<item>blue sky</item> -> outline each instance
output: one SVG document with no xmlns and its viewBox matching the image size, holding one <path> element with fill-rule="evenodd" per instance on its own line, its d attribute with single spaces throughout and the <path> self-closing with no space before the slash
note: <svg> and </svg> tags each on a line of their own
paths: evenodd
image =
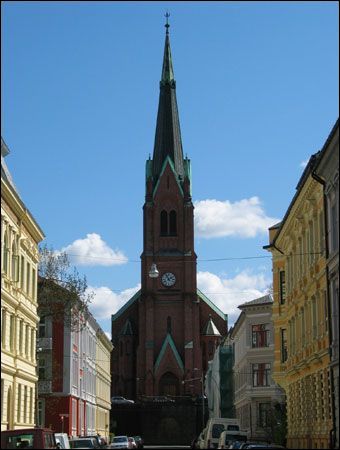
<svg viewBox="0 0 340 450">
<path fill-rule="evenodd" d="M 105 331 L 110 332 L 110 317 L 136 290 L 140 281 L 140 255 L 142 251 L 142 208 L 144 200 L 145 161 L 153 150 L 165 32 L 165 11 L 170 11 L 170 37 L 184 152 L 191 159 L 193 175 L 193 199 L 195 203 L 196 252 L 198 256 L 198 286 L 229 316 L 231 325 L 238 315 L 237 305 L 263 294 L 271 281 L 271 259 L 261 247 L 267 243 L 267 228 L 282 218 L 293 196 L 305 161 L 321 148 L 338 116 L 338 2 L 8 2 L 2 4 L 2 135 L 11 152 L 5 159 L 20 194 L 46 235 L 45 242 L 55 249 L 66 249 L 96 295 L 91 310 Z"/>
</svg>

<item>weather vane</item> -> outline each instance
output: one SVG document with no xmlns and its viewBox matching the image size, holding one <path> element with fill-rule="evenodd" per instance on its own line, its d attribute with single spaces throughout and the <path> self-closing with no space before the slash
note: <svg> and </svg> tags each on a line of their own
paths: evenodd
<svg viewBox="0 0 340 450">
<path fill-rule="evenodd" d="M 166 25 L 165 23 L 166 31 L 168 34 L 168 29 L 170 25 L 169 26 L 168 19 L 170 17 L 170 13 L 167 11 L 165 15 L 166 19 Z"/>
</svg>

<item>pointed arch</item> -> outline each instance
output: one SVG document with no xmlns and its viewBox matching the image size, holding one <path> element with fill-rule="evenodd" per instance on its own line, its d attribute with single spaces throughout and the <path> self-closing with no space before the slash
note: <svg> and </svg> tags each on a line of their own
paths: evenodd
<svg viewBox="0 0 340 450">
<path fill-rule="evenodd" d="M 176 396 L 179 395 L 179 381 L 176 375 L 175 375 L 171 372 L 167 372 L 162 375 L 162 376 L 159 381 L 159 394 L 162 395 Z"/>
<path fill-rule="evenodd" d="M 163 210 L 162 209 L 160 216 L 160 232 L 161 236 L 164 236 L 168 235 L 168 215 L 167 211 Z"/>
<path fill-rule="evenodd" d="M 169 233 L 172 237 L 173 236 L 177 235 L 177 214 L 175 210 L 171 210 L 169 216 Z"/>
</svg>

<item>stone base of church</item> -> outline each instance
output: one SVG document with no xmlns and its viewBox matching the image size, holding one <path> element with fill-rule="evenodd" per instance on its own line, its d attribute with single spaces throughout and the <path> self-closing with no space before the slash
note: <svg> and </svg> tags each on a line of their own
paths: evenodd
<svg viewBox="0 0 340 450">
<path fill-rule="evenodd" d="M 132 404 L 112 405 L 110 420 L 110 431 L 117 435 L 125 435 L 129 436 L 140 435 L 143 439 L 145 444 L 150 445 L 190 445 L 192 441 L 203 430 L 202 403 L 185 398 L 178 398 L 173 402 L 151 401 L 143 401 Z M 205 418 L 209 417 L 206 410 Z"/>
</svg>

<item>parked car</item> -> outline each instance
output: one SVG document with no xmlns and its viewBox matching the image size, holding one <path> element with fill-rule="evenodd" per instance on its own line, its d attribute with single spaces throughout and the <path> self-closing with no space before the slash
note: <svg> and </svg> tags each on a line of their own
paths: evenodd
<svg viewBox="0 0 340 450">
<path fill-rule="evenodd" d="M 247 432 L 245 431 L 236 431 L 224 430 L 220 435 L 220 437 L 218 443 L 218 449 L 226 449 L 231 448 L 231 446 L 234 442 L 238 442 L 237 446 L 232 448 L 240 448 L 241 443 L 247 441 Z"/>
<path fill-rule="evenodd" d="M 99 449 L 100 447 L 97 441 L 98 440 L 93 437 L 82 437 L 78 438 L 74 438 L 70 440 L 70 445 L 71 449 Z"/>
<path fill-rule="evenodd" d="M 152 401 L 155 402 L 159 402 L 164 403 L 168 402 L 175 403 L 175 400 L 170 398 L 171 397 L 163 396 L 157 396 L 153 397 Z"/>
<path fill-rule="evenodd" d="M 56 442 L 60 449 L 70 449 L 70 445 L 68 435 L 65 433 L 54 433 Z"/>
<path fill-rule="evenodd" d="M 137 448 L 142 449 L 143 449 L 144 443 L 144 442 L 141 436 L 134 436 L 135 441 L 137 446 Z"/>
<path fill-rule="evenodd" d="M 99 435 L 98 434 L 96 435 L 89 435 L 83 436 L 81 437 L 88 438 L 94 438 L 97 442 L 100 448 L 104 448 L 107 445 L 106 440 Z"/>
<path fill-rule="evenodd" d="M 36 449 L 54 449 L 58 448 L 55 438 L 54 433 L 51 429 L 41 428 L 29 428 L 27 429 L 21 429 L 1 431 L 1 449 L 13 449 L 17 448 Z"/>
<path fill-rule="evenodd" d="M 115 436 L 112 441 L 110 448 L 115 449 L 120 449 L 124 448 L 127 449 L 128 447 L 128 437 L 126 436 Z"/>
<path fill-rule="evenodd" d="M 134 403 L 134 401 L 133 400 L 125 399 L 124 397 L 120 396 L 114 396 L 112 397 L 111 398 L 111 403 L 118 404 L 130 403 Z"/>
<path fill-rule="evenodd" d="M 137 447 L 137 445 L 133 437 L 128 437 L 128 448 L 131 449 L 136 449 Z"/>
</svg>

